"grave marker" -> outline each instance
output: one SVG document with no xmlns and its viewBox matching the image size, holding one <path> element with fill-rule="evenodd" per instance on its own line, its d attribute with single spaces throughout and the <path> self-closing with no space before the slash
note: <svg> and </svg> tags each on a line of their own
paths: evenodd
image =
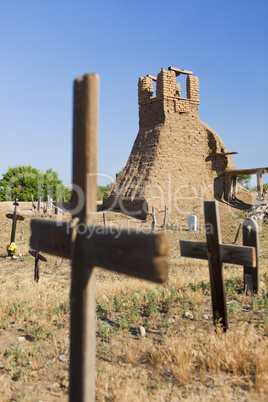
<svg viewBox="0 0 268 402">
<path fill-rule="evenodd" d="M 165 229 L 167 218 L 167 207 L 165 204 L 164 215 L 164 219 L 163 226 Z"/>
<path fill-rule="evenodd" d="M 207 242 L 180 241 L 181 252 L 181 256 L 202 259 L 208 259 L 210 276 L 213 316 L 214 325 L 219 319 L 225 331 L 228 329 L 228 323 L 226 303 L 225 288 L 222 265 L 225 262 L 252 267 L 257 267 L 256 247 L 254 247 L 231 245 L 225 245 L 221 243 L 220 223 L 218 208 L 218 203 L 214 201 L 204 201 L 204 209 L 206 228 L 206 234 Z"/>
<path fill-rule="evenodd" d="M 12 220 L 12 224 L 11 237 L 10 243 L 15 242 L 16 228 L 17 221 L 23 221 L 24 219 L 24 217 L 18 214 L 17 213 L 17 206 L 19 205 L 18 202 L 17 198 L 16 197 L 14 204 L 13 202 L 14 207 L 14 211 L 13 214 L 6 214 L 6 216 L 7 218 Z"/>
<path fill-rule="evenodd" d="M 38 197 L 38 201 L 37 210 L 39 214 L 41 211 L 41 197 Z"/>
<path fill-rule="evenodd" d="M 65 222 L 48 222 L 44 220 L 33 219 L 31 223 L 32 234 L 30 242 L 32 248 L 59 256 L 72 259 L 71 300 L 71 339 L 70 362 L 70 402 L 93 401 L 95 396 L 95 283 L 94 266 L 103 267 L 157 282 L 164 282 L 167 278 L 167 262 L 168 244 L 163 235 L 127 232 L 115 233 L 114 228 L 94 227 L 87 227 L 91 220 L 91 214 L 96 212 L 97 188 L 97 128 L 98 94 L 98 76 L 94 74 L 89 74 L 75 80 L 74 87 L 73 155 L 73 187 L 75 191 L 72 195 L 73 221 L 71 225 Z M 84 196 L 84 202 L 80 202 Z"/>
<path fill-rule="evenodd" d="M 35 265 L 34 276 L 34 280 L 37 282 L 39 282 L 39 260 L 47 262 L 47 261 L 46 257 L 45 257 L 38 252 L 40 251 L 30 250 L 29 249 L 29 254 L 35 257 Z"/>
<path fill-rule="evenodd" d="M 249 264 L 244 264 L 244 287 L 246 292 L 249 293 L 251 292 L 257 294 L 259 293 L 259 269 L 258 258 L 259 252 L 258 231 L 258 227 L 257 223 L 252 220 L 247 218 L 243 223 L 243 245 L 254 247 L 256 251 L 256 266 Z"/>
<path fill-rule="evenodd" d="M 197 216 L 193 215 L 189 215 L 191 216 L 188 216 L 188 230 L 191 231 L 191 230 L 196 231 L 197 229 Z"/>
<path fill-rule="evenodd" d="M 52 197 L 51 199 L 49 195 L 46 197 L 48 198 L 47 205 L 47 210 L 49 214 L 52 208 Z"/>
<path fill-rule="evenodd" d="M 155 215 L 155 211 L 153 206 L 152 209 L 152 222 L 151 231 L 154 232 L 155 230 L 156 222 Z"/>
<path fill-rule="evenodd" d="M 35 212 L 36 207 L 34 203 L 34 199 L 32 194 L 31 193 L 32 205 L 34 212 Z"/>
</svg>

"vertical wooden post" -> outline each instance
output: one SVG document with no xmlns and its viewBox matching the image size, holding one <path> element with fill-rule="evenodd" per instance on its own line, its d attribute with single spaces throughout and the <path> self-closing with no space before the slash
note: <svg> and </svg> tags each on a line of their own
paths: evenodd
<svg viewBox="0 0 268 402">
<path fill-rule="evenodd" d="M 34 203 L 33 193 L 32 195 L 31 193 L 32 205 L 32 206 L 35 212 L 36 207 Z"/>
<path fill-rule="evenodd" d="M 35 267 L 34 280 L 37 282 L 39 282 L 39 253 L 40 252 L 36 251 L 35 258 Z"/>
<path fill-rule="evenodd" d="M 232 199 L 236 196 L 236 192 L 237 180 L 237 176 L 235 175 L 236 176 L 232 176 Z"/>
<path fill-rule="evenodd" d="M 163 225 L 165 229 L 167 217 L 167 206 L 165 205 L 164 220 L 164 224 Z"/>
<path fill-rule="evenodd" d="M 258 231 L 258 227 L 256 223 L 251 219 L 245 219 L 243 223 L 243 245 L 248 246 L 255 247 L 256 251 L 256 267 L 250 267 L 244 266 L 244 285 L 245 291 L 252 292 L 258 294 L 259 292 L 259 254 Z"/>
<path fill-rule="evenodd" d="M 41 197 L 38 197 L 38 208 L 37 206 L 38 213 L 40 213 L 41 207 Z"/>
<path fill-rule="evenodd" d="M 106 227 L 106 219 L 105 212 L 103 212 L 103 219 L 104 227 Z"/>
<path fill-rule="evenodd" d="M 18 200 L 16 197 L 14 204 L 13 203 L 14 207 L 14 210 L 12 224 L 11 238 L 10 243 L 15 242 L 16 227 L 17 219 L 17 207 L 19 204 L 18 205 Z"/>
<path fill-rule="evenodd" d="M 52 207 L 52 198 L 50 198 L 49 194 L 47 197 L 47 212 L 49 213 Z"/>
<path fill-rule="evenodd" d="M 70 358 L 71 362 L 70 371 L 70 402 L 93 401 L 95 398 L 95 356 L 96 352 L 95 339 L 95 284 L 94 267 L 87 267 L 85 258 L 87 247 L 82 238 L 78 233 L 74 251 L 72 266 L 71 303 L 71 349 Z M 98 92 L 99 80 L 96 74 L 88 74 L 75 80 L 74 85 L 74 109 L 73 132 L 73 184 L 82 190 L 85 200 L 81 208 L 73 214 L 73 218 L 78 217 L 81 225 L 88 225 L 90 221 L 90 214 L 96 210 L 97 190 L 97 130 L 98 108 Z M 73 209 L 75 209 L 81 200 L 76 190 L 72 196 Z"/>
<path fill-rule="evenodd" d="M 261 197 L 263 196 L 263 180 L 262 175 L 263 174 L 259 173 L 257 175 L 257 186 L 258 196 Z"/>
<path fill-rule="evenodd" d="M 230 201 L 231 193 L 231 179 L 230 175 L 225 175 L 224 186 L 224 199 L 228 202 Z"/>
<path fill-rule="evenodd" d="M 222 262 L 221 262 L 219 245 L 221 244 L 221 236 L 219 215 L 218 208 L 218 204 L 213 201 L 204 201 L 204 209 L 206 228 L 206 232 L 208 256 L 210 276 L 212 303 L 214 324 L 220 319 L 225 332 L 228 328 L 228 323 L 226 303 L 225 286 L 222 269 Z"/>
<path fill-rule="evenodd" d="M 155 211 L 153 206 L 152 208 L 152 222 L 151 231 L 154 232 L 155 228 L 155 223 L 156 225 L 155 218 Z"/>
<path fill-rule="evenodd" d="M 235 238 L 233 244 L 235 244 L 238 238 L 239 234 L 242 224 L 240 222 Z"/>
</svg>

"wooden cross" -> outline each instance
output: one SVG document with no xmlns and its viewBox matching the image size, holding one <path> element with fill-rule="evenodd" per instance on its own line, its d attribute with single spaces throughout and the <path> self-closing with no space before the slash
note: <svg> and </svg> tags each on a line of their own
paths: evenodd
<svg viewBox="0 0 268 402">
<path fill-rule="evenodd" d="M 8 219 L 12 219 L 12 223 L 11 238 L 10 243 L 15 242 L 16 226 L 17 221 L 23 221 L 24 219 L 24 217 L 18 214 L 17 213 L 17 206 L 19 205 L 18 202 L 17 198 L 16 197 L 14 204 L 13 202 L 14 207 L 14 211 L 13 214 L 6 214 L 6 216 Z"/>
<path fill-rule="evenodd" d="M 256 259 L 256 267 L 249 264 L 244 264 L 244 290 L 249 293 L 253 293 L 258 294 L 259 292 L 259 251 L 258 230 L 258 226 L 256 222 L 248 218 L 243 221 L 243 244 L 247 246 L 255 247 Z"/>
<path fill-rule="evenodd" d="M 220 224 L 218 208 L 218 203 L 214 201 L 204 201 L 204 211 L 206 227 L 206 236 L 207 242 L 202 242 L 180 241 L 181 252 L 181 256 L 202 259 L 208 259 L 209 263 L 213 316 L 214 325 L 219 321 L 220 321 L 225 331 L 227 330 L 228 325 L 225 290 L 225 285 L 223 277 L 223 271 L 222 266 L 223 262 L 243 265 L 250 268 L 250 272 L 256 270 L 257 264 L 257 258 L 256 247 L 232 245 L 224 245 L 221 241 Z M 255 223 L 250 220 L 252 226 Z"/>
<path fill-rule="evenodd" d="M 49 195 L 46 197 L 48 198 L 47 205 L 47 211 L 49 214 L 52 208 L 52 197 L 51 199 Z"/>
<path fill-rule="evenodd" d="M 152 218 L 153 216 L 151 231 L 154 232 L 156 224 L 155 211 L 153 206 L 152 208 Z"/>
<path fill-rule="evenodd" d="M 168 267 L 167 263 L 168 245 L 166 239 L 162 235 L 139 233 L 130 233 L 126 231 L 120 231 L 116 232 L 114 227 L 110 228 L 87 226 L 90 222 L 92 213 L 96 213 L 97 187 L 97 126 L 98 104 L 98 76 L 94 74 L 88 74 L 83 77 L 77 78 L 74 83 L 73 157 L 73 180 L 72 209 L 73 222 L 55 222 L 36 219 L 31 221 L 31 227 L 32 233 L 30 243 L 32 248 L 59 256 L 72 259 L 71 296 L 71 334 L 70 357 L 70 402 L 93 401 L 95 396 L 95 283 L 94 266 L 98 266 L 161 283 L 166 280 Z"/>
<path fill-rule="evenodd" d="M 38 203 L 37 208 L 38 213 L 40 213 L 41 209 L 41 198 L 39 195 L 38 199 Z"/>
<path fill-rule="evenodd" d="M 34 212 L 36 208 L 36 207 L 34 203 L 34 199 L 32 194 L 31 193 L 32 205 Z"/>
<path fill-rule="evenodd" d="M 46 257 L 45 257 L 37 251 L 33 250 L 29 250 L 29 254 L 35 257 L 35 265 L 34 276 L 34 280 L 37 282 L 39 282 L 39 260 L 47 262 L 47 261 Z"/>
</svg>

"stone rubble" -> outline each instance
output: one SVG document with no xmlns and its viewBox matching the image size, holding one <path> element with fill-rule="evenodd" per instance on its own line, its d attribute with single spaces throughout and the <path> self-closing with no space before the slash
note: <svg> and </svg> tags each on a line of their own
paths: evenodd
<svg viewBox="0 0 268 402">
<path fill-rule="evenodd" d="M 250 217 L 258 223 L 267 223 L 268 225 L 268 195 L 266 192 L 259 200 L 259 202 L 252 207 L 250 213 Z"/>
</svg>

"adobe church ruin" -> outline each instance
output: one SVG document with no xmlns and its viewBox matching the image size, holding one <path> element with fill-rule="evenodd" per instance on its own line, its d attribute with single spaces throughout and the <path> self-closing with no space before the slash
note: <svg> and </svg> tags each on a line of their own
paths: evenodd
<svg viewBox="0 0 268 402">
<path fill-rule="evenodd" d="M 144 218 L 154 208 L 156 212 L 161 211 L 167 206 L 169 215 L 188 215 L 196 212 L 197 208 L 203 210 L 203 200 L 219 199 L 229 194 L 232 182 L 231 176 L 225 175 L 226 170 L 233 171 L 235 169 L 231 153 L 227 151 L 225 146 L 219 135 L 208 126 L 200 120 L 198 111 L 199 99 L 199 82 L 198 77 L 192 75 L 193 72 L 170 67 L 167 72 L 163 67 L 157 77 L 149 75 L 139 79 L 138 86 L 139 120 L 139 131 L 126 166 L 104 198 L 103 203 L 103 209 L 118 210 Z M 186 80 L 187 98 L 182 98 L 180 84 L 176 82 L 176 76 L 186 73 Z M 153 81 L 156 81 L 156 97 L 153 96 Z"/>
</svg>

